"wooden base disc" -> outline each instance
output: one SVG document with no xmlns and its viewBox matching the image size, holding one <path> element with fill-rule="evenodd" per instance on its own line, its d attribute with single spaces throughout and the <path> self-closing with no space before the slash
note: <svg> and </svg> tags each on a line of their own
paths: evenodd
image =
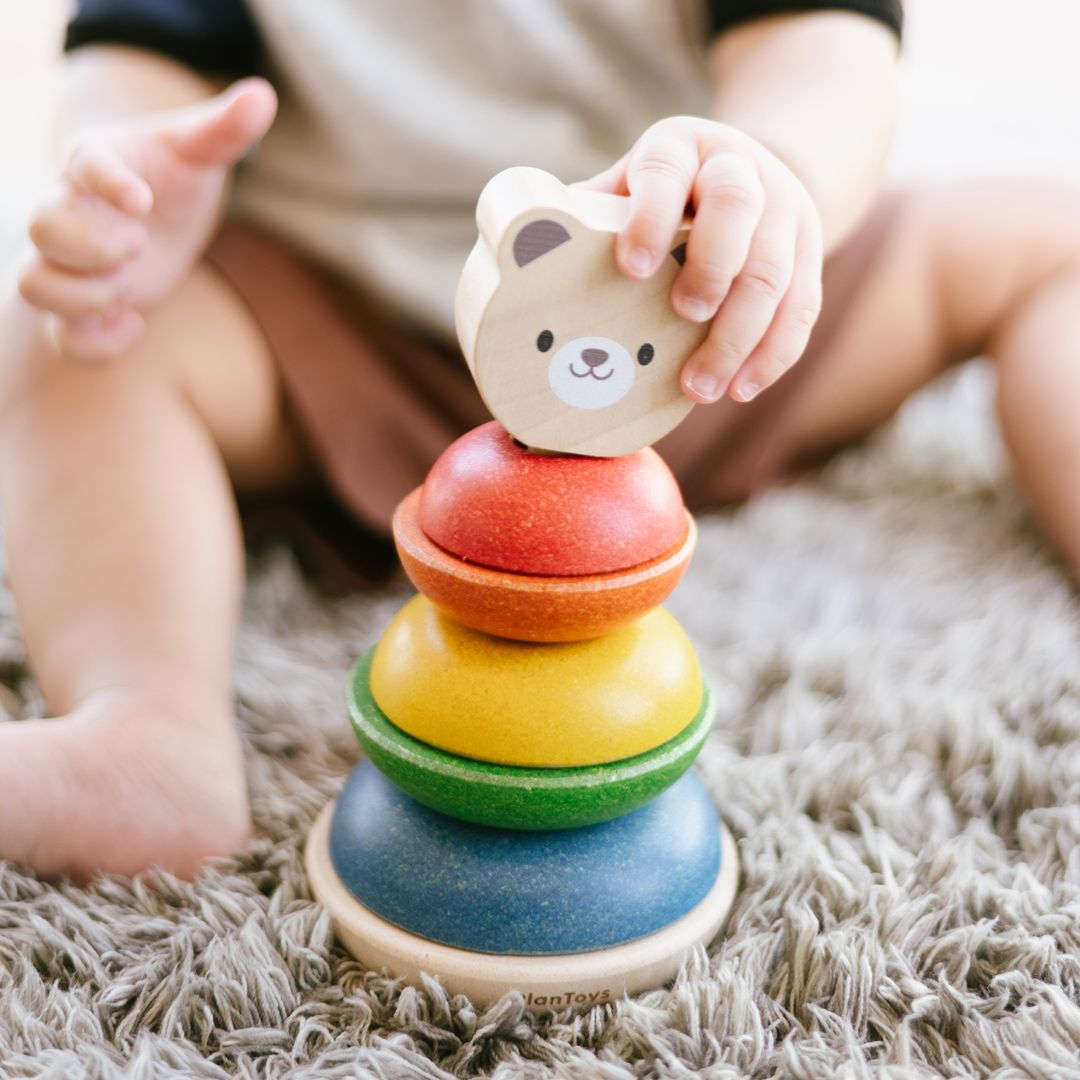
<svg viewBox="0 0 1080 1080">
<path fill-rule="evenodd" d="M 334 809 L 333 801 L 318 815 L 306 846 L 306 866 L 314 895 L 330 911 L 338 938 L 354 956 L 374 970 L 384 969 L 416 986 L 421 971 L 437 976 L 450 993 L 464 993 L 476 1004 L 485 1005 L 514 990 L 522 994 L 527 1008 L 539 1012 L 588 1007 L 661 986 L 674 977 L 687 954 L 697 945 L 707 945 L 724 925 L 735 897 L 739 871 L 735 842 L 721 822 L 721 865 L 715 883 L 703 899 L 686 914 L 658 932 L 606 950 L 542 956 L 521 956 L 475 952 L 442 945 L 416 936 L 380 918 L 354 898 L 338 878 L 329 853 L 329 831 Z"/>
</svg>

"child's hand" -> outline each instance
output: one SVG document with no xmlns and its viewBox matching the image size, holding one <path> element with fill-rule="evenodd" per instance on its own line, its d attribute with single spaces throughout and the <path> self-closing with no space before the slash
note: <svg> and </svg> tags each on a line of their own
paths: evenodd
<svg viewBox="0 0 1080 1080">
<path fill-rule="evenodd" d="M 116 356 L 131 345 L 144 327 L 139 309 L 165 297 L 188 272 L 202 253 L 216 224 L 230 167 L 268 130 L 277 109 L 274 91 L 264 80 L 248 78 L 218 96 L 185 109 L 88 133 L 74 148 L 53 192 L 36 210 L 28 231 L 35 247 L 20 276 L 19 291 L 31 304 L 55 317 L 55 340 L 62 353 L 72 358 L 92 360 Z"/>
<path fill-rule="evenodd" d="M 678 226 L 688 209 L 693 215 L 685 261 L 672 289 L 672 306 L 683 318 L 700 322 L 715 318 L 704 344 L 688 359 L 681 376 L 684 392 L 698 402 L 713 402 L 726 393 L 745 402 L 780 377 L 801 355 L 820 309 L 823 248 L 819 215 L 804 185 L 780 160 L 752 138 L 724 124 L 695 117 L 673 117 L 652 125 L 620 161 L 582 186 L 631 196 L 630 219 L 616 241 L 616 261 L 625 275 L 642 279 L 653 275 L 669 252 Z"/>
</svg>

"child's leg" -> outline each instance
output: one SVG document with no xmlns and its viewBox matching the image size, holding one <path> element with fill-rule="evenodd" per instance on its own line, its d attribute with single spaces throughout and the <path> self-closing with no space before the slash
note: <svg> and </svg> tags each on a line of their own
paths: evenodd
<svg viewBox="0 0 1080 1080">
<path fill-rule="evenodd" d="M 209 269 L 201 269 L 149 318 L 146 333 L 131 355 L 107 365 L 82 366 L 56 356 L 36 312 L 14 299 L 0 315 L 0 490 L 11 581 L 31 662 L 56 719 L 0 725 L 0 855 L 28 863 L 43 873 L 107 870 L 128 873 L 155 863 L 189 875 L 203 856 L 231 851 L 246 838 L 249 824 L 244 776 L 230 695 L 232 643 L 243 579 L 242 549 L 229 472 L 238 485 L 267 486 L 298 477 L 303 458 L 286 425 L 275 372 L 256 326 L 225 284 Z"/>
<path fill-rule="evenodd" d="M 1029 180 L 972 182 L 945 190 L 912 193 L 870 276 L 854 303 L 819 373 L 791 407 L 789 430 L 793 457 L 810 457 L 862 433 L 889 417 L 906 397 L 955 361 L 985 352 L 994 359 L 999 380 L 998 405 L 1004 434 L 1020 476 L 1046 529 L 1080 578 L 1080 345 L 1080 190 L 1065 184 Z"/>
</svg>

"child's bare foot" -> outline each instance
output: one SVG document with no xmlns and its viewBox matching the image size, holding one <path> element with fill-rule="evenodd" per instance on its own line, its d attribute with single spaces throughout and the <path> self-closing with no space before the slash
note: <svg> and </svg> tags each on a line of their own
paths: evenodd
<svg viewBox="0 0 1080 1080">
<path fill-rule="evenodd" d="M 83 880 L 98 871 L 130 874 L 155 865 L 191 878 L 205 857 L 230 853 L 242 845 L 251 833 L 242 755 L 232 718 L 225 704 L 210 705 L 123 688 L 98 691 L 64 718 L 0 724 L 0 856 L 27 865 L 45 877 L 66 873 Z"/>
</svg>

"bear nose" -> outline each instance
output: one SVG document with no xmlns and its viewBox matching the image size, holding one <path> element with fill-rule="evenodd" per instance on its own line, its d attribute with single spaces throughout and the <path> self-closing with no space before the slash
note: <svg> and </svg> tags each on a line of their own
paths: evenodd
<svg viewBox="0 0 1080 1080">
<path fill-rule="evenodd" d="M 581 351 L 581 358 L 590 368 L 602 365 L 608 359 L 609 353 L 603 349 L 593 348 L 587 348 Z"/>
</svg>

